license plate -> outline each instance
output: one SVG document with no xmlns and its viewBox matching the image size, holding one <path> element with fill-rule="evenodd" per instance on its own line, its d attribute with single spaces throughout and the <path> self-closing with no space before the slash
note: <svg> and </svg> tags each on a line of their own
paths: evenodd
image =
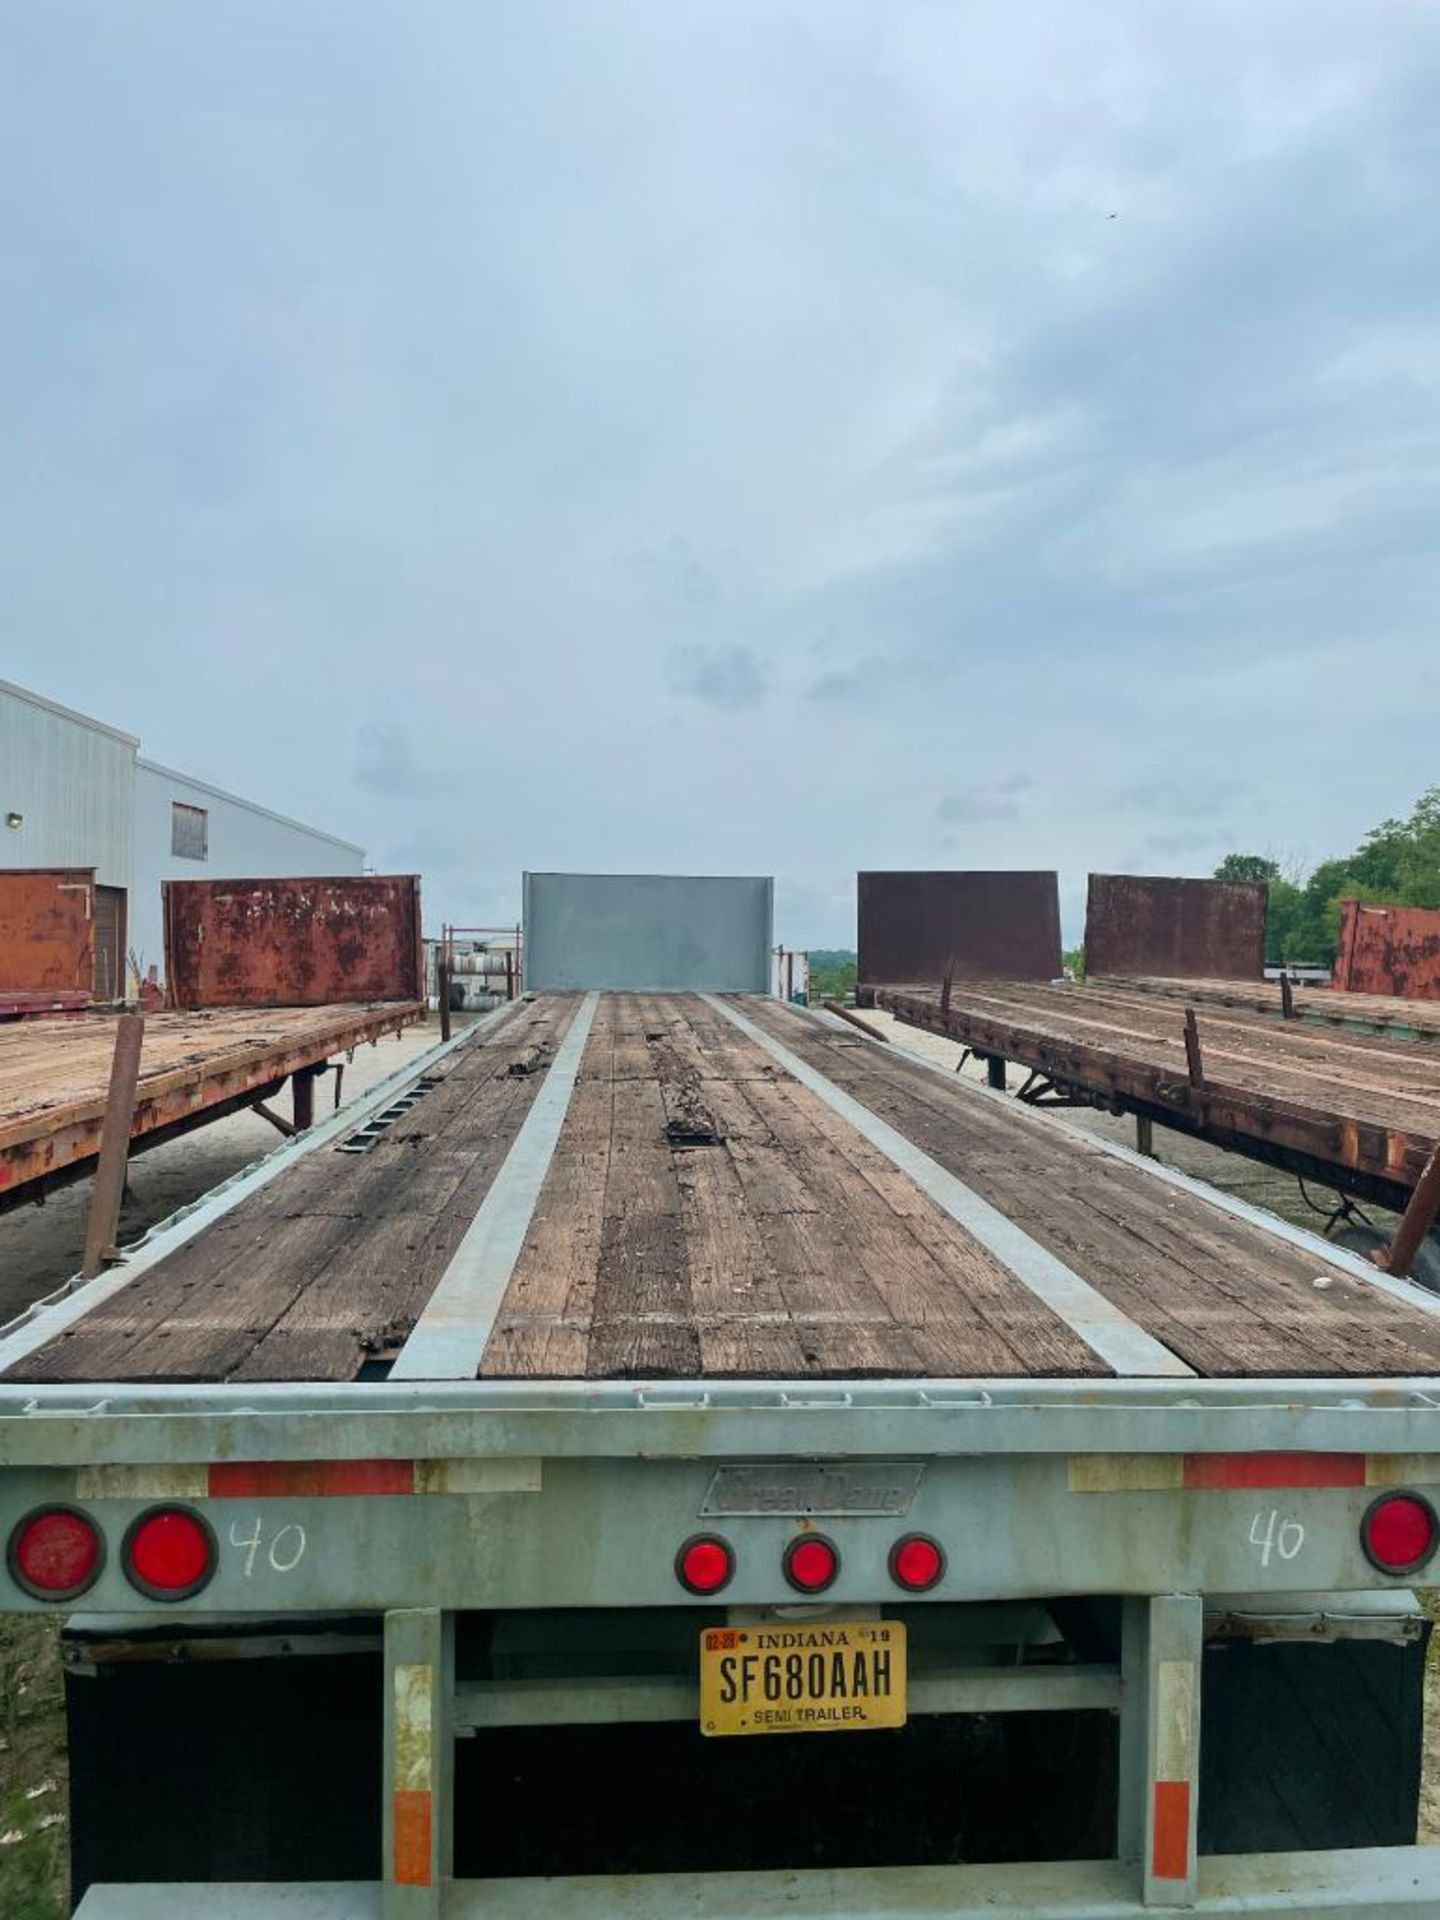
<svg viewBox="0 0 1440 1920">
<path fill-rule="evenodd" d="M 705 1736 L 860 1730 L 903 1726 L 906 1721 L 906 1630 L 903 1622 L 847 1620 L 817 1625 L 776 1624 L 741 1628 L 711 1628 L 702 1632 L 700 1642 L 700 1728 Z"/>
</svg>

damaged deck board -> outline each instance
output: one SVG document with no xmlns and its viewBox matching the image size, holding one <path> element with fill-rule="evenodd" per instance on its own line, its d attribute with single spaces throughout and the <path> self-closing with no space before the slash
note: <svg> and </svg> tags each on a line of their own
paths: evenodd
<svg viewBox="0 0 1440 1920">
<path fill-rule="evenodd" d="M 599 997 L 564 1117 L 479 1366 L 486 1379 L 963 1377 L 1107 1377 L 1106 1361 L 1025 1279 L 1018 1248 L 983 1244 L 895 1147 L 895 1133 L 1008 1221 L 1194 1372 L 1215 1377 L 1440 1376 L 1440 1317 L 1297 1246 L 1108 1152 L 1093 1139 L 767 998 L 605 993 Z M 526 1003 L 448 1059 L 430 1090 L 363 1155 L 317 1147 L 10 1370 L 8 1380 L 348 1381 L 398 1352 L 489 1194 L 581 1001 L 557 994 Z M 794 1076 L 799 1061 L 895 1131 L 862 1127 L 863 1117 Z M 789 1051 L 777 1058 L 756 1039 L 756 1029 Z M 748 1031 L 725 1017 L 726 1004 L 744 1011 Z"/>
<path fill-rule="evenodd" d="M 946 1006 L 938 986 L 880 989 L 877 998 L 898 1019 L 1031 1068 L 1061 1088 L 1139 1108 L 1217 1143 L 1266 1156 L 1271 1149 L 1305 1157 L 1309 1171 L 1400 1207 L 1440 1135 L 1440 1055 L 1429 1046 L 1357 1031 L 1335 1032 L 1301 1021 L 1278 1021 L 1257 1010 L 1195 1003 L 1203 1082 L 1191 1084 L 1185 1044 L 1185 1004 L 1109 981 L 1081 987 L 956 981 Z"/>
<path fill-rule="evenodd" d="M 233 1009 L 148 1014 L 146 1019 L 132 1138 L 135 1142 L 275 1088 L 291 1074 L 415 1022 L 425 1011 L 417 1002 L 386 1002 L 280 1009 Z M 117 1029 L 113 1016 L 72 1013 L 61 1019 L 7 1023 L 0 1033 L 0 1204 L 49 1179 L 82 1167 L 97 1154 Z"/>
<path fill-rule="evenodd" d="M 54 1381 L 107 1378 L 175 1381 L 355 1378 L 364 1363 L 402 1340 L 462 1237 L 544 1079 L 545 1067 L 574 1012 L 574 1000 L 560 997 L 520 1008 L 483 1043 L 459 1051 L 436 1086 L 362 1154 L 325 1148 L 306 1158 L 84 1318 L 9 1376 Z"/>
</svg>

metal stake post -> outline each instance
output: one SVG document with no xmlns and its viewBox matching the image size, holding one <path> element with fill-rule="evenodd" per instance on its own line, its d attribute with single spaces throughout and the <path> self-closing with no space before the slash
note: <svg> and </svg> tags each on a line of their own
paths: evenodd
<svg viewBox="0 0 1440 1920">
<path fill-rule="evenodd" d="M 1416 1256 L 1440 1212 L 1440 1144 L 1432 1151 L 1416 1185 L 1391 1244 L 1376 1256 L 1376 1263 L 1386 1271 L 1402 1278 L 1409 1275 Z"/>
<path fill-rule="evenodd" d="M 125 1184 L 145 1022 L 142 1014 L 122 1014 L 119 1019 L 81 1270 L 82 1278 L 95 1278 L 106 1262 L 116 1257 L 115 1243 Z"/>
</svg>

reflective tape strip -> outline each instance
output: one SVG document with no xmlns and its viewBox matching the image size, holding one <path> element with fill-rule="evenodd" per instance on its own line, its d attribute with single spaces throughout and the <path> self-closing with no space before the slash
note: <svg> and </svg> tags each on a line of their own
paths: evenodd
<svg viewBox="0 0 1440 1920">
<path fill-rule="evenodd" d="M 1070 1492 L 1087 1493 L 1162 1491 L 1219 1491 L 1253 1489 L 1349 1488 L 1375 1484 L 1396 1484 L 1419 1477 L 1440 1478 L 1440 1464 L 1420 1456 L 1421 1473 L 1401 1472 L 1396 1479 L 1374 1479 L 1372 1462 L 1360 1454 L 1284 1452 L 1265 1453 L 1072 1455 L 1067 1458 L 1067 1481 Z M 1417 1463 L 1415 1456 L 1387 1457 L 1413 1468 Z"/>
<path fill-rule="evenodd" d="M 1440 1456 L 1407 1454 L 1378 1454 L 1367 1456 L 1365 1485 L 1379 1487 L 1410 1485 L 1433 1485 L 1440 1482 Z"/>
<path fill-rule="evenodd" d="M 1032 1237 L 888 1123 L 718 996 L 707 993 L 699 997 L 744 1033 L 896 1165 L 1058 1317 L 1118 1375 L 1145 1377 L 1194 1377 L 1190 1367 Z"/>
<path fill-rule="evenodd" d="M 1182 1880 L 1188 1878 L 1190 1847 L 1191 1772 L 1193 1767 L 1197 1668 L 1186 1660 L 1160 1660 L 1155 1671 L 1156 1705 L 1154 1774 L 1155 1779 L 1151 1871 L 1156 1878 Z"/>
<path fill-rule="evenodd" d="M 398 1663 L 393 1671 L 393 1881 L 400 1885 L 429 1886 L 432 1882 L 434 1755 L 433 1697 L 436 1670 L 428 1663 Z"/>
<path fill-rule="evenodd" d="M 271 1499 L 539 1493 L 543 1486 L 542 1462 L 538 1457 L 393 1460 L 265 1462 L 85 1467 L 74 1474 L 74 1497 L 83 1500 L 121 1499 L 138 1500 Z"/>
<path fill-rule="evenodd" d="M 1154 1812 L 1152 1842 L 1152 1874 L 1156 1879 L 1182 1880 L 1188 1879 L 1191 1785 L 1188 1780 L 1156 1780 L 1154 1788 Z"/>
<path fill-rule="evenodd" d="M 560 1135 L 600 996 L 592 991 L 581 1003 L 538 1093 L 496 1177 L 390 1371 L 391 1380 L 472 1380 L 477 1376 L 483 1352 L 525 1240 Z"/>
<path fill-rule="evenodd" d="M 362 1460 L 334 1462 L 223 1462 L 213 1464 L 209 1471 L 209 1491 L 212 1498 L 276 1498 L 408 1495 L 415 1491 L 415 1463 L 410 1460 Z"/>
<path fill-rule="evenodd" d="M 1210 1490 L 1356 1487 L 1366 1485 L 1366 1460 L 1364 1455 L 1330 1453 L 1236 1453 L 1186 1455 L 1184 1483 L 1187 1489 Z"/>
<path fill-rule="evenodd" d="M 433 1795 L 430 1791 L 396 1790 L 393 1795 L 393 1882 L 397 1885 L 427 1887 L 432 1884 L 431 1864 L 433 1839 Z"/>
<path fill-rule="evenodd" d="M 171 1500 L 193 1501 L 207 1497 L 209 1490 L 209 1470 L 202 1464 L 188 1465 L 125 1465 L 84 1467 L 77 1470 L 75 1478 L 75 1497 L 81 1500 L 119 1499 L 152 1501 Z"/>
</svg>

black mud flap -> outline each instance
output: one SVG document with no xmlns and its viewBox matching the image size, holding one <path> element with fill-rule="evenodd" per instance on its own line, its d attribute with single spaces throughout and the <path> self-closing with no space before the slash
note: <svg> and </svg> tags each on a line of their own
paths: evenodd
<svg viewBox="0 0 1440 1920">
<path fill-rule="evenodd" d="M 1423 1744 L 1423 1699 L 1426 1639 L 1407 1645 L 1370 1641 L 1306 1644 L 1237 1641 L 1208 1647 L 1204 1658 L 1199 1819 L 1200 1852 L 1225 1853 L 1407 1846 L 1415 1842 Z"/>
</svg>

